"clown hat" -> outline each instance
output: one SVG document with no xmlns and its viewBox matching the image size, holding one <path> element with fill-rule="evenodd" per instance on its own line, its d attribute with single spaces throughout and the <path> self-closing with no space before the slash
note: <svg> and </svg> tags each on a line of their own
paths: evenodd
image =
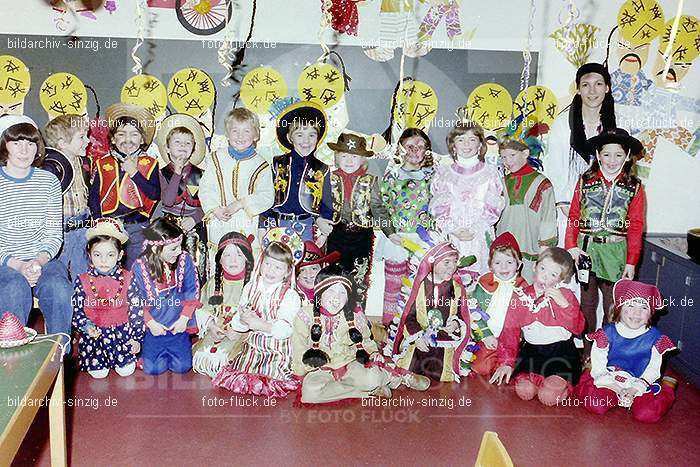
<svg viewBox="0 0 700 467">
<path fill-rule="evenodd" d="M 641 299 L 647 302 L 652 313 L 664 307 L 664 301 L 658 288 L 653 285 L 631 280 L 623 279 L 616 282 L 613 289 L 614 306 L 619 307 L 630 301 L 637 299 Z"/>
<path fill-rule="evenodd" d="M 92 227 L 88 228 L 86 232 L 86 238 L 88 241 L 97 236 L 104 236 L 113 237 L 123 244 L 128 241 L 129 237 L 121 221 L 114 218 L 99 218 L 94 221 Z"/>
</svg>

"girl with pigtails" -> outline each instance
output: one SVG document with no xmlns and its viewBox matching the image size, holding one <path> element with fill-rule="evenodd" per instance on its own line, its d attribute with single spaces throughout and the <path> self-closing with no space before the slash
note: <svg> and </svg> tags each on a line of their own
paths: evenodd
<svg viewBox="0 0 700 467">
<path fill-rule="evenodd" d="M 215 274 L 205 285 L 202 292 L 203 307 L 196 311 L 196 317 L 199 330 L 199 340 L 193 347 L 193 368 L 195 372 L 214 378 L 219 371 L 240 349 L 241 334 L 232 329 L 231 324 L 233 317 L 239 310 L 239 304 L 244 286 L 250 281 L 254 265 L 251 239 L 236 231 L 225 234 L 220 240 L 215 255 Z"/>
<path fill-rule="evenodd" d="M 391 390 L 403 384 L 416 390 L 426 390 L 430 384 L 429 379 L 397 368 L 392 364 L 385 362 L 372 338 L 369 323 L 363 312 L 357 311 L 354 282 L 344 275 L 340 266 L 332 265 L 323 269 L 317 277 L 314 290 L 315 294 L 313 311 L 304 308 L 295 319 L 293 336 L 294 372 L 303 379 L 300 398 L 302 403 L 327 403 L 348 399 L 372 396 L 391 397 Z"/>
</svg>

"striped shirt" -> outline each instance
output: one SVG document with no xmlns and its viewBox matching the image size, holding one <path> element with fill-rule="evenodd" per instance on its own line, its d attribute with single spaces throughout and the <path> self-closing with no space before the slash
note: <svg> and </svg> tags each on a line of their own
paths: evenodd
<svg viewBox="0 0 700 467">
<path fill-rule="evenodd" d="M 8 261 L 12 258 L 25 261 L 33 259 L 41 252 L 46 252 L 52 259 L 57 255 L 63 240 L 63 220 L 61 187 L 57 178 L 48 171 L 32 167 L 26 177 L 19 179 L 6 174 L 4 167 L 0 167 L 0 265 L 6 266 Z"/>
</svg>

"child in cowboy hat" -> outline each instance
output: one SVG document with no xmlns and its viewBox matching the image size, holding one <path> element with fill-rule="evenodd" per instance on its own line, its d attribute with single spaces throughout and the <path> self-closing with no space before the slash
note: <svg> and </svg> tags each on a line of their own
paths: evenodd
<svg viewBox="0 0 700 467">
<path fill-rule="evenodd" d="M 279 116 L 276 129 L 278 143 L 289 152 L 273 158 L 272 166 L 275 192 L 273 206 L 261 215 L 260 227 L 266 229 L 277 226 L 290 227 L 304 240 L 314 240 L 319 246 L 324 244 L 333 227 L 331 221 L 333 213 L 330 182 L 330 172 L 328 166 L 315 157 L 315 153 L 326 134 L 327 121 L 325 112 L 322 107 L 312 102 L 302 101 L 287 106 Z"/>
<path fill-rule="evenodd" d="M 313 303 L 314 295 L 314 286 L 317 275 L 324 266 L 335 263 L 340 259 L 340 253 L 335 251 L 325 254 L 313 241 L 304 241 L 304 256 L 302 260 L 298 265 L 296 269 L 297 276 L 296 285 L 297 290 L 309 303 Z"/>
<path fill-rule="evenodd" d="M 82 371 L 87 371 L 93 378 L 105 378 L 112 368 L 121 376 L 130 376 L 136 368 L 136 356 L 140 351 L 144 333 L 143 309 L 139 304 L 135 281 L 131 272 L 122 268 L 121 263 L 128 236 L 120 220 L 109 218 L 96 219 L 86 233 L 87 249 L 91 265 L 89 271 L 81 274 L 75 279 L 73 299 L 73 325 L 81 335 L 79 346 L 80 366 Z"/>
<path fill-rule="evenodd" d="M 366 149 L 366 141 L 364 137 L 349 133 L 341 133 L 336 143 L 328 143 L 328 147 L 335 151 L 336 167 L 330 178 L 333 204 L 333 229 L 328 238 L 328 247 L 330 251 L 339 251 L 341 256 L 339 263 L 346 271 L 352 271 L 358 264 L 371 262 L 373 246 L 373 212 L 371 202 L 373 196 L 378 199 L 378 176 L 368 172 L 368 159 L 375 154 Z"/>
<path fill-rule="evenodd" d="M 203 130 L 198 121 L 187 114 L 172 114 L 162 121 L 156 139 L 160 154 L 167 163 L 160 171 L 160 176 L 162 211 L 176 220 L 186 235 L 185 247 L 190 255 L 197 261 L 201 281 L 206 278 L 206 257 L 207 233 L 203 220 L 204 214 L 199 197 L 200 183 L 203 172 L 198 166 L 203 160 L 207 149 Z"/>
<path fill-rule="evenodd" d="M 126 266 L 128 270 L 143 250 L 144 232 L 160 198 L 160 180 L 157 160 L 150 156 L 145 152 L 152 142 L 155 131 L 155 122 L 147 110 L 142 107 L 132 104 L 116 103 L 107 108 L 106 113 L 109 129 L 110 152 L 95 161 L 96 171 L 93 183 L 89 189 L 88 202 L 93 218 L 106 217 L 114 217 L 122 220 L 130 238 L 126 252 Z"/>
<path fill-rule="evenodd" d="M 617 405 L 630 408 L 634 418 L 645 423 L 655 423 L 669 410 L 675 399 L 675 379 L 665 376 L 659 384 L 663 354 L 676 348 L 675 344 L 651 324 L 653 313 L 664 306 L 660 292 L 655 286 L 635 281 L 622 279 L 616 282 L 613 290 L 614 306 L 611 322 L 585 337 L 594 343 L 591 352 L 591 370 L 584 373 L 576 390 L 576 395 L 589 412 L 601 415 Z"/>
<path fill-rule="evenodd" d="M 569 219 L 566 232 L 565 245 L 578 265 L 581 255 L 589 256 L 592 265 L 587 286 L 583 286 L 581 292 L 581 307 L 586 319 L 586 332 L 593 332 L 597 325 L 598 290 L 602 291 L 604 312 L 603 323 L 608 323 L 608 314 L 612 306 L 612 286 L 619 279 L 633 279 L 640 256 L 645 219 L 645 194 L 642 182 L 632 173 L 636 155 L 640 155 L 643 148 L 641 142 L 622 129 L 614 129 L 589 139 L 586 144 L 586 153 L 596 156 L 592 166 L 581 178 L 576 188 L 569 213 Z M 590 355 L 591 343 L 584 341 L 583 361 Z"/>
</svg>

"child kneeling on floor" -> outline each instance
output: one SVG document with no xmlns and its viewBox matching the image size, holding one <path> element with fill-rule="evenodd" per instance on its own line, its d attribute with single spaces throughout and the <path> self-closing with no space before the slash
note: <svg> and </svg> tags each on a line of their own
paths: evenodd
<svg viewBox="0 0 700 467">
<path fill-rule="evenodd" d="M 347 278 L 339 266 L 334 265 L 325 268 L 318 274 L 315 286 L 315 301 L 313 310 L 302 309 L 295 320 L 293 341 L 294 369 L 296 374 L 303 377 L 301 396 L 301 403 L 328 403 L 346 399 L 372 396 L 391 397 L 391 390 L 403 384 L 412 389 L 427 390 L 430 385 L 429 378 L 411 373 L 385 361 L 372 338 L 369 322 L 362 311 L 357 311 L 353 280 Z"/>
<path fill-rule="evenodd" d="M 162 218 L 156 220 L 145 230 L 144 251 L 139 259 L 134 263 L 132 270 L 140 295 L 146 327 L 142 356 L 143 362 L 143 369 L 146 374 L 157 375 L 169 370 L 175 373 L 187 373 L 192 367 L 192 347 L 189 334 L 195 333 L 197 329 L 193 313 L 201 306 L 198 274 L 190 255 L 182 250 L 183 231 L 171 221 Z"/>
<path fill-rule="evenodd" d="M 507 313 L 504 325 L 500 335 L 497 351 L 498 368 L 489 381 L 496 384 L 507 383 L 515 376 L 515 391 L 522 400 L 529 400 L 537 396 L 542 403 L 551 406 L 568 397 L 572 391 L 572 386 L 578 383 L 581 373 L 580 358 L 572 337 L 582 332 L 585 322 L 579 303 L 572 291 L 561 286 L 572 278 L 574 267 L 573 259 L 566 250 L 556 247 L 550 247 L 541 253 L 535 266 L 534 283 L 522 289 L 516 289 Z"/>
<path fill-rule="evenodd" d="M 591 354 L 591 370 L 584 373 L 575 393 L 589 412 L 601 415 L 617 405 L 630 409 L 635 419 L 647 423 L 655 423 L 668 412 L 675 399 L 674 389 L 676 384 L 674 378 L 664 377 L 659 385 L 663 353 L 676 349 L 675 344 L 651 324 L 652 316 L 656 310 L 663 308 L 663 302 L 660 292 L 655 286 L 631 280 L 618 280 L 613 289 L 614 307 L 611 322 L 585 337 L 593 343 Z"/>
<path fill-rule="evenodd" d="M 120 221 L 109 218 L 102 218 L 95 221 L 93 226 L 86 231 L 87 251 L 91 265 L 88 271 L 79 275 L 74 281 L 73 308 L 73 325 L 80 334 L 79 353 L 81 370 L 86 371 L 94 378 L 105 378 L 112 368 L 121 376 L 129 376 L 134 372 L 136 365 L 136 356 L 140 350 L 144 332 L 143 311 L 138 304 L 138 292 L 131 272 L 122 268 L 121 261 L 124 255 L 125 244 L 129 237 Z"/>
</svg>

